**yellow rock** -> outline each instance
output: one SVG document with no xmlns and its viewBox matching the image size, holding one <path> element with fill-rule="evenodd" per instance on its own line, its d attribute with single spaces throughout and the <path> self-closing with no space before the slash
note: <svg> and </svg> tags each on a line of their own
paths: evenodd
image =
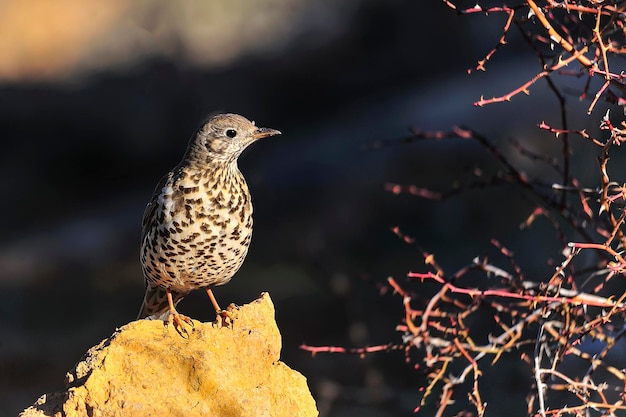
<svg viewBox="0 0 626 417">
<path fill-rule="evenodd" d="M 213 324 L 194 321 L 195 327 L 188 340 L 183 338 L 171 327 L 166 328 L 161 320 L 143 320 L 132 322 L 116 331 L 112 336 L 90 349 L 85 356 L 67 376 L 68 391 L 42 396 L 35 404 L 22 412 L 21 417 L 50 417 L 187 416 L 243 417 L 248 416 L 286 416 L 293 417 L 318 416 L 316 407 L 303 376 L 279 361 L 281 337 L 274 319 L 274 307 L 267 292 L 255 301 L 242 307 L 228 307 L 234 318 L 233 328 L 215 328 Z"/>
</svg>

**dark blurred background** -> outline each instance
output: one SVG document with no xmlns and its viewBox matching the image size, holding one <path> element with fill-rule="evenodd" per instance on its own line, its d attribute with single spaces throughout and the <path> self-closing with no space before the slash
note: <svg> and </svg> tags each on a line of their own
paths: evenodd
<svg viewBox="0 0 626 417">
<path fill-rule="evenodd" d="M 246 304 L 264 290 L 272 295 L 284 341 L 283 360 L 306 376 L 323 417 L 412 415 L 425 380 L 396 352 L 365 356 L 319 355 L 314 358 L 297 348 L 302 343 L 355 347 L 401 340 L 395 329 L 403 314 L 400 297 L 378 292 L 388 275 L 403 281 L 407 271 L 424 269 L 420 255 L 389 232 L 391 227 L 399 224 L 451 272 L 485 251 L 492 236 L 522 254 L 531 247 L 538 252 L 559 248 L 551 232 L 544 240 L 541 223 L 533 232 L 521 232 L 518 227 L 534 206 L 515 188 L 479 191 L 439 203 L 384 192 L 385 182 L 412 184 L 443 190 L 478 166 L 496 172 L 495 160 L 474 143 L 456 140 L 363 150 L 367 143 L 406 136 L 409 128 L 446 129 L 457 124 L 468 125 L 499 141 L 515 137 L 539 153 L 559 150 L 559 144 L 536 133 L 535 124 L 558 119 L 556 100 L 538 86 L 529 97 L 516 97 L 513 104 L 474 108 L 472 101 L 509 91 L 541 69 L 513 32 L 486 72 L 466 74 L 498 41 L 505 16 L 459 17 L 442 3 L 401 0 L 294 0 L 130 1 L 14 0 L 0 3 L 0 166 L 2 182 L 0 258 L 0 416 L 14 416 L 44 393 L 62 390 L 64 376 L 87 349 L 136 317 L 143 295 L 144 285 L 138 258 L 141 215 L 158 179 L 181 159 L 189 137 L 209 113 L 221 111 L 239 112 L 263 126 L 280 129 L 284 135 L 256 144 L 239 160 L 255 202 L 255 233 L 247 262 L 230 284 L 214 291 L 222 304 Z M 495 415 L 526 415 L 523 394 L 528 388 L 525 371 L 514 367 L 496 383 L 488 409 Z M 206 294 L 192 294 L 180 306 L 181 311 L 202 320 L 214 320 Z M 524 266 L 540 274 L 550 266 L 533 262 L 531 250 Z M 519 160 L 524 170 L 541 169 L 528 161 Z"/>
</svg>

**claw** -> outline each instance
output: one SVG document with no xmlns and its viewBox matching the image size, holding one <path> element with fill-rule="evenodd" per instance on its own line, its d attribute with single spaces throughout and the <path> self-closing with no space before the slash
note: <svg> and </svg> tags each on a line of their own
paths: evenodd
<svg viewBox="0 0 626 417">
<path fill-rule="evenodd" d="M 233 328 L 234 317 L 229 310 L 237 307 L 232 304 L 226 310 L 222 310 L 219 306 L 210 288 L 206 287 L 205 289 L 213 305 L 216 312 L 216 320 L 213 324 L 214 327 L 222 328 L 220 327 Z"/>
<path fill-rule="evenodd" d="M 168 288 L 166 291 L 169 307 L 169 311 L 167 314 L 167 319 L 165 322 L 165 326 L 167 327 L 171 324 L 173 324 L 174 328 L 180 336 L 186 339 L 189 339 L 189 333 L 184 325 L 189 325 L 193 332 L 194 326 L 192 319 L 188 317 L 177 312 L 173 301 L 171 292 Z"/>
<path fill-rule="evenodd" d="M 234 317 L 229 311 L 225 310 L 216 311 L 216 319 L 214 323 L 213 321 L 213 326 L 219 328 L 224 327 L 232 329 L 234 321 Z"/>
<path fill-rule="evenodd" d="M 193 332 L 194 328 L 193 320 L 188 317 L 177 312 L 169 312 L 165 325 L 167 328 L 171 323 L 174 327 L 174 328 L 180 336 L 186 339 L 189 339 L 189 332 L 185 326 L 186 325 L 190 326 Z"/>
</svg>

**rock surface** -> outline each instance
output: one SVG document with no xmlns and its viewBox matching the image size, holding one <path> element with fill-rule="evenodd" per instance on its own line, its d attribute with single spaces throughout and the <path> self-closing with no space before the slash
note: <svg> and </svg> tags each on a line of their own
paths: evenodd
<svg viewBox="0 0 626 417">
<path fill-rule="evenodd" d="M 129 416 L 214 416 L 218 417 L 243 416 L 318 416 L 316 407 L 303 376 L 279 361 L 281 337 L 274 319 L 274 306 L 266 292 L 255 301 L 239 308 L 228 307 L 234 318 L 233 328 L 216 328 L 210 323 L 194 322 L 195 329 L 186 340 L 171 327 L 165 327 L 162 321 L 143 320 L 132 322 L 119 329 L 111 336 L 89 350 L 85 356 L 66 377 L 68 388 L 66 392 L 42 395 L 33 406 L 21 412 L 20 417 Z"/>
</svg>

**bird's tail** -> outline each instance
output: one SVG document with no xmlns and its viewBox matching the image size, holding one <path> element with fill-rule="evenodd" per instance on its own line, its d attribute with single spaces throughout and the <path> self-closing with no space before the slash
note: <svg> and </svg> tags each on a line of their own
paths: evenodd
<svg viewBox="0 0 626 417">
<path fill-rule="evenodd" d="M 169 307 L 166 290 L 159 287 L 151 287 L 149 284 L 146 288 L 146 292 L 137 320 L 147 318 L 159 318 L 165 313 L 169 311 Z M 171 291 L 174 307 L 188 294 L 186 293 L 182 293 Z"/>
</svg>

